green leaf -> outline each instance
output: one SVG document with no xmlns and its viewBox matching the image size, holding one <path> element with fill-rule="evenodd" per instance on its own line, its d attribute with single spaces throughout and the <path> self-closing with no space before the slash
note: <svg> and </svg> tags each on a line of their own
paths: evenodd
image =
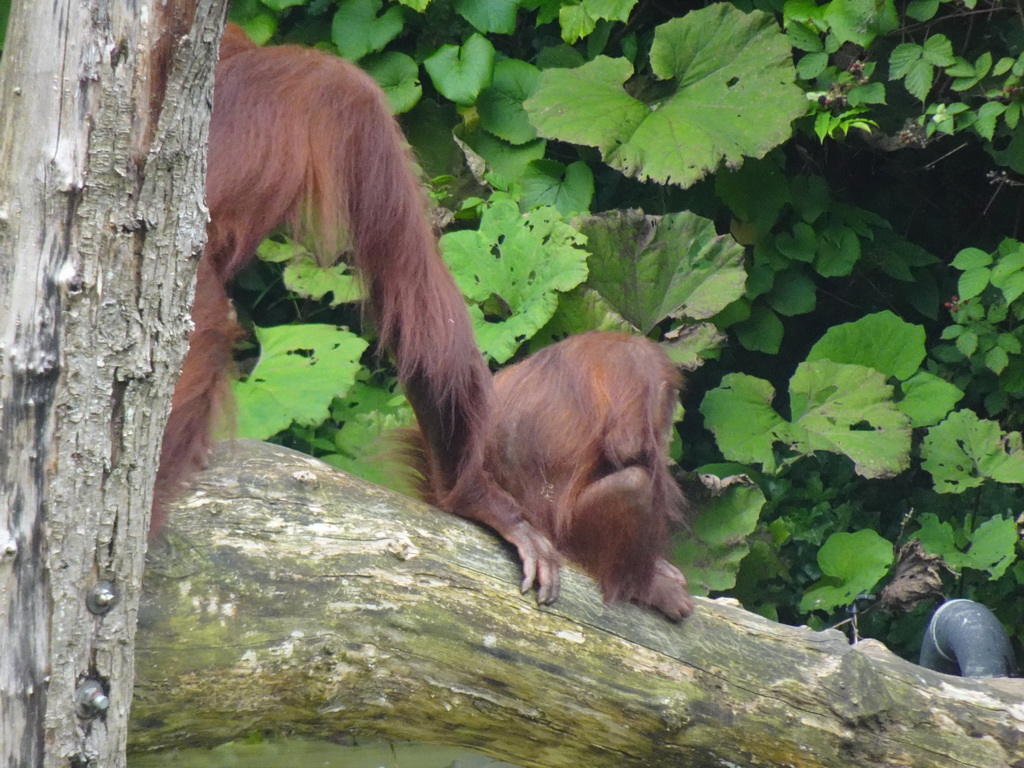
<svg viewBox="0 0 1024 768">
<path fill-rule="evenodd" d="M 809 263 L 813 261 L 817 248 L 817 235 L 814 229 L 808 224 L 800 222 L 794 226 L 792 234 L 782 233 L 776 237 L 775 244 L 779 251 L 788 258 L 798 261 Z"/>
<path fill-rule="evenodd" d="M 571 44 L 593 32 L 599 20 L 616 21 L 626 21 L 637 0 L 581 0 L 583 1 L 561 4 L 558 14 L 563 40 L 567 43 Z"/>
<path fill-rule="evenodd" d="M 869 478 L 892 477 L 908 467 L 910 444 L 910 418 L 897 409 L 892 399 L 892 388 L 885 383 L 885 377 L 873 369 L 857 365 L 841 364 L 828 360 L 800 363 L 790 382 L 790 395 L 793 423 L 805 431 L 805 437 L 793 442 L 793 447 L 806 453 L 822 449 L 852 458 L 857 474 Z"/>
<path fill-rule="evenodd" d="M 231 18 L 242 27 L 248 37 L 258 45 L 265 45 L 277 31 L 278 19 L 273 13 L 257 13 L 254 15 L 243 19 Z M 0 36 L 0 42 L 2 42 L 2 36 Z"/>
<path fill-rule="evenodd" d="M 544 205 L 555 206 L 563 216 L 567 217 L 588 212 L 594 191 L 594 177 L 588 166 L 581 161 L 576 161 L 567 167 L 557 161 L 541 159 L 531 162 L 519 180 L 522 188 L 521 206 L 528 208 Z"/>
<path fill-rule="evenodd" d="M 1024 252 L 1015 251 L 1001 257 L 991 272 L 991 284 L 1001 290 L 1007 305 L 1011 304 L 1024 293 Z"/>
<path fill-rule="evenodd" d="M 968 538 L 966 553 L 957 547 L 955 533 L 951 525 L 945 522 L 940 522 L 937 516 L 931 513 L 921 515 L 921 529 L 912 536 L 919 539 L 928 553 L 941 556 L 950 567 L 957 569 L 967 567 L 989 571 L 992 579 L 999 578 L 1016 558 L 1015 551 L 1018 535 L 1014 521 L 1000 516 L 990 518 L 979 525 Z"/>
<path fill-rule="evenodd" d="M 805 98 L 793 82 L 795 75 L 789 58 L 791 50 L 770 16 L 760 13 L 745 15 L 722 2 L 657 27 L 650 61 L 657 77 L 674 82 L 675 92 L 656 104 L 648 105 L 630 96 L 621 86 L 634 72 L 629 61 L 601 56 L 574 70 L 548 70 L 543 73 L 539 90 L 524 105 L 540 135 L 599 148 L 606 163 L 636 178 L 688 186 L 721 164 L 738 165 L 744 156 L 759 157 L 791 135 L 790 122 L 805 111 Z"/>
<path fill-rule="evenodd" d="M 777 222 L 782 209 L 792 201 L 789 184 L 778 163 L 770 156 L 762 160 L 748 160 L 737 170 L 720 172 L 715 175 L 715 191 L 726 203 L 738 219 L 752 223 L 759 234 L 767 234 Z"/>
<path fill-rule="evenodd" d="M 865 316 L 857 321 L 835 326 L 829 329 L 813 347 L 807 357 L 808 362 L 823 359 L 866 366 L 901 380 L 906 380 L 917 372 L 925 356 L 925 331 L 923 327 L 905 322 L 889 310 Z"/>
<path fill-rule="evenodd" d="M 923 54 L 922 46 L 912 43 L 903 43 L 896 46 L 890 54 L 889 63 L 891 79 L 903 79 L 917 63 L 921 61 Z"/>
<path fill-rule="evenodd" d="M 953 54 L 952 44 L 946 36 L 941 34 L 933 34 L 924 42 L 922 52 L 924 60 L 933 65 L 947 67 L 955 64 L 955 58 Z"/>
<path fill-rule="evenodd" d="M 714 435 L 720 451 L 725 458 L 732 461 L 762 464 L 767 472 L 774 471 L 773 445 L 779 438 L 776 433 L 786 433 L 786 423 L 771 406 L 776 392 L 769 382 L 742 373 L 726 374 L 719 386 L 706 394 L 700 407 L 706 426 Z"/>
<path fill-rule="evenodd" d="M 530 338 L 551 319 L 558 304 L 558 292 L 571 290 L 587 278 L 586 252 L 581 248 L 586 238 L 563 221 L 554 208 L 546 207 L 521 214 L 517 205 L 509 200 L 499 200 L 485 209 L 478 231 L 459 231 L 446 234 L 439 240 L 444 256 L 465 296 L 478 305 L 470 307 L 478 342 L 485 353 L 499 363 L 506 362 L 517 350 L 523 341 Z M 487 318 L 479 305 L 487 303 Z"/>
<path fill-rule="evenodd" d="M 939 0 L 912 0 L 907 6 L 905 13 L 909 17 L 917 21 L 923 22 L 932 19 L 938 11 L 939 5 Z"/>
<path fill-rule="evenodd" d="M 315 259 L 307 248 L 300 243 L 290 239 L 280 242 L 268 238 L 263 240 L 257 248 L 257 256 L 260 260 L 270 263 L 282 263 L 297 258 L 305 257 L 311 259 Z"/>
<path fill-rule="evenodd" d="M 964 392 L 954 385 L 928 372 L 919 371 L 902 383 L 904 397 L 896 406 L 911 418 L 911 426 L 915 428 L 935 425 L 946 416 L 964 396 Z"/>
<path fill-rule="evenodd" d="M 720 494 L 702 503 L 700 515 L 693 523 L 692 530 L 674 537 L 671 550 L 673 559 L 684 571 L 694 594 L 706 594 L 710 591 L 720 591 L 734 586 L 739 564 L 749 552 L 748 538 L 755 528 L 761 511 L 766 501 L 763 493 L 753 482 L 731 484 Z"/>
<path fill-rule="evenodd" d="M 422 87 L 419 80 L 419 67 L 411 57 L 401 53 L 391 51 L 375 55 L 369 56 L 361 62 L 361 66 L 369 72 L 388 97 L 393 114 L 401 114 L 410 110 L 418 103 L 422 93 Z"/>
<path fill-rule="evenodd" d="M 950 264 L 963 272 L 974 268 L 989 266 L 992 262 L 994 258 L 987 252 L 977 248 L 970 247 L 960 250 Z"/>
<path fill-rule="evenodd" d="M 880 579 L 885 576 L 893 562 L 893 544 L 871 530 L 863 530 L 852 533 L 844 532 L 833 533 L 819 550 L 817 559 L 824 577 L 806 592 L 800 604 L 800 611 L 821 610 L 829 611 L 853 603 L 859 594 L 871 592 Z"/>
<path fill-rule="evenodd" d="M 880 82 L 873 82 L 855 86 L 847 93 L 847 102 L 852 107 L 869 104 L 886 104 L 886 93 L 884 84 Z"/>
<path fill-rule="evenodd" d="M 327 267 L 320 267 L 311 256 L 294 261 L 286 266 L 283 275 L 285 287 L 298 294 L 319 301 L 328 293 L 332 294 L 331 307 L 364 299 L 359 279 L 348 272 L 348 265 L 341 263 Z"/>
<path fill-rule="evenodd" d="M 712 221 L 686 212 L 661 217 L 645 216 L 640 211 L 615 211 L 597 216 L 580 217 L 573 222 L 586 235 L 591 253 L 589 285 L 599 291 L 618 313 L 645 334 L 666 317 L 686 317 L 699 320 L 710 318 L 742 295 L 746 276 L 743 266 L 744 250 L 729 237 L 717 235 Z"/>
<path fill-rule="evenodd" d="M 816 286 L 810 278 L 797 269 L 788 269 L 776 274 L 774 283 L 766 298 L 771 307 L 778 313 L 785 316 L 793 316 L 812 312 L 816 305 Z"/>
<path fill-rule="evenodd" d="M 455 11 L 482 33 L 512 34 L 515 30 L 517 9 L 519 5 L 519 0 L 455 0 Z"/>
<path fill-rule="evenodd" d="M 726 336 L 713 323 L 688 323 L 673 329 L 671 333 L 671 341 L 662 342 L 660 346 L 675 364 L 685 370 L 693 370 L 700 366 L 710 356 L 712 352 L 725 346 Z"/>
<path fill-rule="evenodd" d="M 966 270 L 960 277 L 958 281 L 958 295 L 961 301 L 978 296 L 989 284 L 991 276 L 991 270 L 985 266 Z"/>
<path fill-rule="evenodd" d="M 318 425 L 328 418 L 331 400 L 346 393 L 361 367 L 359 359 L 369 344 L 356 335 L 331 325 L 307 324 L 254 329 L 260 345 L 260 360 L 247 379 L 232 384 L 237 406 L 236 428 L 238 437 L 266 439 L 285 429 L 294 422 L 308 426 Z"/>
<path fill-rule="evenodd" d="M 625 92 L 621 86 L 633 75 L 633 68 L 628 60 L 598 56 L 592 61 L 573 69 L 549 69 L 543 72 L 538 90 L 524 105 L 533 123 L 541 135 L 581 144 L 600 147 L 608 151 L 634 131 L 649 114 L 648 107 Z"/>
<path fill-rule="evenodd" d="M 787 18 L 786 32 L 789 42 L 795 49 L 811 53 L 824 53 L 820 33 L 813 25 Z"/>
<path fill-rule="evenodd" d="M 816 271 L 824 277 L 836 277 L 849 275 L 852 271 L 854 266 L 861 256 L 860 239 L 852 228 L 840 225 L 831 225 L 819 237 L 816 256 L 814 264 Z"/>
<path fill-rule="evenodd" d="M 481 126 L 491 133 L 513 144 L 519 145 L 536 139 L 537 135 L 523 107 L 523 102 L 536 91 L 540 76 L 539 70 L 529 63 L 514 59 L 505 59 L 495 64 L 492 84 L 480 92 L 477 105 Z"/>
<path fill-rule="evenodd" d="M 796 71 L 797 77 L 803 80 L 812 80 L 822 73 L 828 65 L 829 55 L 823 51 L 806 54 L 801 58 L 797 64 Z"/>
<path fill-rule="evenodd" d="M 774 355 L 778 353 L 784 333 L 784 326 L 774 311 L 758 302 L 752 306 L 749 318 L 735 325 L 734 329 L 742 346 L 750 351 L 761 352 Z"/>
<path fill-rule="evenodd" d="M 919 100 L 923 102 L 931 89 L 934 79 L 934 67 L 923 59 L 914 64 L 904 79 L 904 84 L 909 93 Z"/>
<path fill-rule="evenodd" d="M 955 569 L 960 567 L 962 554 L 956 545 L 954 532 L 952 526 L 947 522 L 943 522 L 933 513 L 925 513 L 920 516 L 920 529 L 910 536 L 919 540 L 928 553 L 942 557 L 945 562 Z"/>
<path fill-rule="evenodd" d="M 558 15 L 562 39 L 570 45 L 591 34 L 596 27 L 597 20 L 589 14 L 582 3 L 561 5 Z"/>
<path fill-rule="evenodd" d="M 478 130 L 465 134 L 462 138 L 467 146 L 484 160 L 488 168 L 506 180 L 513 181 L 517 180 L 524 174 L 531 163 L 544 157 L 547 141 L 540 139 L 520 145 L 513 145 L 496 137 L 484 130 Z"/>
<path fill-rule="evenodd" d="M 825 20 L 839 43 L 852 42 L 863 47 L 869 47 L 877 36 L 886 34 L 898 28 L 898 19 L 893 0 L 838 0 L 827 4 L 825 12 Z"/>
<path fill-rule="evenodd" d="M 462 106 L 471 106 L 481 91 L 491 83 L 495 53 L 493 45 L 484 37 L 475 32 L 462 46 L 444 45 L 424 60 L 424 66 L 434 85 L 440 93 L 450 100 Z"/>
<path fill-rule="evenodd" d="M 978 346 L 978 336 L 975 332 L 964 330 L 956 339 L 956 346 L 962 355 L 969 357 L 974 354 Z"/>
<path fill-rule="evenodd" d="M 932 476 L 938 493 L 960 493 L 969 488 L 978 487 L 987 477 L 1001 483 L 1024 484 L 1024 450 L 1021 446 L 1021 436 L 1019 432 L 1003 433 L 997 422 L 979 419 L 970 409 L 953 412 L 943 423 L 930 429 L 922 444 L 922 465 Z"/>
<path fill-rule="evenodd" d="M 381 0 L 341 0 L 332 22 L 332 40 L 341 55 L 353 61 L 357 61 L 369 53 L 380 50 L 403 30 L 404 16 L 401 6 L 392 6 L 381 16 L 377 16 L 382 6 Z"/>
<path fill-rule="evenodd" d="M 1007 352 L 999 346 L 995 346 L 986 353 L 984 359 L 985 366 L 996 374 L 1000 374 L 1005 369 L 1009 362 Z"/>
<path fill-rule="evenodd" d="M 958 75 L 951 84 L 952 89 L 958 91 L 968 90 L 976 85 L 984 78 L 988 75 L 992 67 L 992 58 L 991 53 L 986 51 L 980 55 L 973 66 L 968 65 L 969 71 L 962 75 L 953 72 L 954 67 L 947 68 L 946 75 Z"/>
<path fill-rule="evenodd" d="M 1016 558 L 1016 548 L 1019 537 L 1017 526 L 1011 517 L 992 517 L 979 525 L 971 537 L 971 543 L 962 560 L 962 566 L 988 571 L 993 580 L 1001 577 Z"/>
<path fill-rule="evenodd" d="M 1000 333 L 997 337 L 996 344 L 1010 354 L 1020 355 L 1022 351 L 1021 340 L 1009 333 Z M 990 311 L 990 320 L 993 313 Z"/>
<path fill-rule="evenodd" d="M 626 22 L 629 18 L 631 12 L 638 0 L 582 0 L 582 4 L 593 17 L 604 20 Z"/>
<path fill-rule="evenodd" d="M 322 455 L 320 459 L 351 474 L 406 494 L 414 492 L 403 480 L 400 469 L 392 464 L 387 455 L 382 455 L 382 445 L 386 445 L 387 435 L 397 428 L 407 427 L 415 423 L 411 408 L 405 398 L 395 390 L 395 386 L 387 387 L 367 383 L 368 378 L 364 369 L 355 383 L 344 396 L 333 401 L 331 409 L 331 419 L 342 423 L 333 436 L 332 452 Z"/>
</svg>

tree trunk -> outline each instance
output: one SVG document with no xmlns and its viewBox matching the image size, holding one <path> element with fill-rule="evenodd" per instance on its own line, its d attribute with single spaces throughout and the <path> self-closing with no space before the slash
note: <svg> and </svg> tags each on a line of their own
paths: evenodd
<svg viewBox="0 0 1024 768">
<path fill-rule="evenodd" d="M 215 54 L 227 0 L 108 0 L 101 2 L 14 0 L 0 71 L 0 766 L 123 766 L 133 675 L 133 648 L 152 484 L 171 392 L 184 350 L 195 262 L 205 242 L 204 154 Z"/>
<path fill-rule="evenodd" d="M 135 707 L 131 741 L 134 751 L 218 743 L 262 732 L 334 736 L 340 733 L 463 746 L 526 766 L 867 766 L 1004 768 L 1024 764 L 1024 680 L 969 681 L 934 673 L 899 659 L 874 642 L 850 647 L 842 634 L 776 625 L 724 601 L 700 600 L 695 616 L 677 625 L 635 605 L 604 606 L 592 580 L 566 567 L 561 599 L 541 609 L 515 589 L 521 575 L 514 554 L 486 531 L 390 492 L 348 477 L 308 457 L 261 443 L 237 440 L 202 477 L 196 492 L 172 513 L 169 537 L 151 553 L 140 620 Z"/>
</svg>

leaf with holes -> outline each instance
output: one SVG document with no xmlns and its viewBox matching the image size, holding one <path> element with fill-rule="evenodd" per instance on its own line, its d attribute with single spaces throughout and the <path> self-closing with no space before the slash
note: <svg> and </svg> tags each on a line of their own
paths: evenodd
<svg viewBox="0 0 1024 768">
<path fill-rule="evenodd" d="M 328 417 L 332 399 L 347 393 L 361 367 L 360 357 L 368 346 L 367 342 L 350 332 L 331 325 L 308 324 L 263 328 L 256 326 L 255 332 L 260 345 L 260 359 L 250 376 L 233 384 L 237 405 L 236 429 L 239 437 L 266 439 L 289 427 L 294 422 L 307 426 L 318 425 Z"/>
<path fill-rule="evenodd" d="M 440 242 L 443 254 L 463 294 L 475 304 L 470 309 L 478 342 L 484 352 L 499 363 L 506 362 L 526 339 L 530 338 L 551 319 L 558 305 L 559 292 L 571 290 L 587 278 L 587 252 L 581 248 L 587 239 L 563 220 L 555 208 L 547 206 L 522 214 L 514 202 L 502 199 L 485 209 L 479 230 L 447 233 Z"/>
<path fill-rule="evenodd" d="M 791 135 L 791 122 L 806 111 L 806 99 L 796 84 L 790 46 L 771 15 L 758 12 L 745 15 L 727 3 L 718 3 L 657 27 L 650 57 L 653 73 L 675 89 L 665 98 L 646 104 L 625 91 L 623 85 L 634 73 L 630 61 L 600 56 L 576 69 L 548 69 L 542 75 L 540 88 L 524 105 L 540 135 L 599 148 L 606 162 L 634 178 L 688 186 L 723 164 L 737 167 L 745 157 L 760 157 Z"/>
</svg>

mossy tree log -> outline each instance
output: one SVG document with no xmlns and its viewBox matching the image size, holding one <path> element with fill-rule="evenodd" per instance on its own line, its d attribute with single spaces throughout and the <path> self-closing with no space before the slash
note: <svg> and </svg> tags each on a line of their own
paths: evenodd
<svg viewBox="0 0 1024 768">
<path fill-rule="evenodd" d="M 151 551 L 137 643 L 137 678 L 131 746 L 136 750 L 219 743 L 257 731 L 329 736 L 341 733 L 465 746 L 527 766 L 806 766 L 925 766 L 993 768 L 1024 765 L 1024 680 L 974 681 L 939 675 L 900 660 L 872 642 L 850 647 L 841 634 L 777 625 L 722 601 L 701 600 L 695 615 L 679 625 L 633 605 L 605 606 L 588 577 L 566 568 L 563 597 L 552 607 L 539 608 L 515 589 L 520 577 L 515 556 L 490 533 L 413 501 L 354 479 L 300 454 L 248 440 L 224 450 L 173 514 L 168 538 Z"/>
</svg>

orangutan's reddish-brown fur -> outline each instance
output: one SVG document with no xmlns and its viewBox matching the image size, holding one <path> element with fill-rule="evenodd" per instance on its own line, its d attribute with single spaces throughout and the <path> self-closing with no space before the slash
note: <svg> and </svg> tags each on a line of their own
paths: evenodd
<svg viewBox="0 0 1024 768">
<path fill-rule="evenodd" d="M 154 529 L 160 528 L 160 506 L 189 474 L 205 464 L 210 446 L 210 424 L 224 400 L 233 344 L 238 335 L 224 286 L 253 255 L 261 239 L 283 224 L 297 237 L 312 241 L 323 260 L 330 263 L 346 248 L 364 281 L 381 345 L 395 357 L 399 377 L 426 436 L 429 474 L 443 509 L 489 525 L 518 548 L 524 567 L 524 590 L 537 581 L 541 602 L 553 600 L 558 591 L 558 558 L 549 541 L 522 518 L 518 505 L 483 472 L 484 440 L 494 390 L 489 371 L 475 344 L 469 317 L 460 293 L 438 253 L 424 195 L 403 136 L 375 82 L 359 68 L 333 55 L 299 46 L 256 47 L 237 26 L 229 25 L 221 44 L 210 127 L 207 192 L 210 217 L 207 248 L 200 263 L 193 316 L 195 324 L 166 432 L 157 484 Z"/>
<path fill-rule="evenodd" d="M 630 600 L 649 605 L 676 619 L 689 615 L 694 608 L 681 572 L 664 558 L 671 522 L 678 518 L 684 497 L 668 470 L 667 441 L 682 376 L 657 345 L 645 339 L 609 332 L 592 332 L 564 340 L 495 375 L 497 399 L 491 430 L 487 437 L 486 469 L 521 506 L 525 517 L 568 558 L 580 564 L 598 580 L 606 601 Z"/>
</svg>

